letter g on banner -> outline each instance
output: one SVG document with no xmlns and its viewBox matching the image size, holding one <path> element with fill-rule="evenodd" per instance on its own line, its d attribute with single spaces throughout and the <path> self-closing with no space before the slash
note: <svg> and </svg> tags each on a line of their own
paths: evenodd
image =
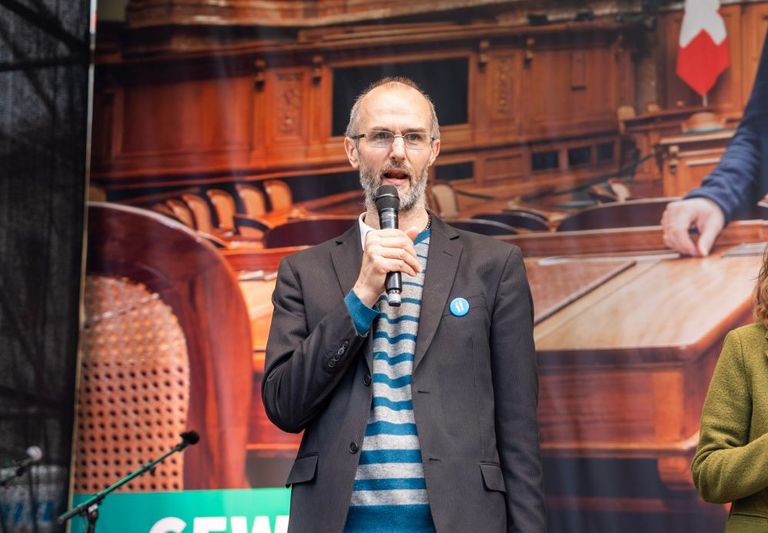
<svg viewBox="0 0 768 533">
<path fill-rule="evenodd" d="M 183 533 L 187 523 L 180 519 L 175 517 L 167 517 L 160 520 L 153 525 L 149 533 Z"/>
</svg>

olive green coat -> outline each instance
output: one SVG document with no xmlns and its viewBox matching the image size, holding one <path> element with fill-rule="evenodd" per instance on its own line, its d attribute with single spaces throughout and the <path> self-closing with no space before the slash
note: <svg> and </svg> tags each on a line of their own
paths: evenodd
<svg viewBox="0 0 768 533">
<path fill-rule="evenodd" d="M 708 502 L 717 503 L 734 502 L 725 528 L 728 533 L 768 532 L 768 340 L 764 325 L 752 324 L 731 331 L 727 336 L 709 387 L 702 414 L 700 441 L 691 465 L 694 483 L 701 496 Z"/>
</svg>

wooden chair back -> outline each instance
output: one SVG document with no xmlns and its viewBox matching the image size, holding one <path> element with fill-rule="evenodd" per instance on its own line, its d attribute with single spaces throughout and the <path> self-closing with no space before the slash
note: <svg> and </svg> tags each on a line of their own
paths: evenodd
<svg viewBox="0 0 768 533">
<path fill-rule="evenodd" d="M 193 214 L 195 224 L 194 225 L 195 228 L 203 232 L 210 234 L 214 232 L 214 227 L 210 207 L 205 198 L 195 194 L 182 194 L 182 199 L 189 207 Z"/>
<path fill-rule="evenodd" d="M 257 217 L 263 215 L 267 212 L 265 196 L 263 192 L 255 186 L 244 184 L 237 184 L 235 187 L 243 209 L 243 214 L 244 214 L 250 217 Z"/>
<path fill-rule="evenodd" d="M 208 189 L 206 193 L 214 208 L 218 222 L 218 227 L 223 230 L 229 231 L 233 231 L 235 226 L 234 221 L 234 215 L 236 211 L 235 201 L 231 194 L 225 190 L 215 189 Z"/>
<path fill-rule="evenodd" d="M 557 231 L 571 231 L 646 226 L 655 226 L 660 224 L 661 217 L 668 203 L 677 199 L 669 197 L 633 200 L 598 205 L 586 208 L 564 218 L 557 227 Z"/>
<path fill-rule="evenodd" d="M 520 228 L 532 231 L 549 231 L 549 224 L 546 218 L 521 210 L 507 211 L 499 213 L 483 213 L 472 216 L 472 219 L 481 220 L 486 220 L 498 222 L 505 224 L 514 228 Z"/>
<path fill-rule="evenodd" d="M 438 215 L 443 218 L 455 218 L 459 216 L 458 203 L 455 192 L 450 185 L 441 183 L 431 185 L 430 190 L 433 199 L 436 204 L 435 207 Z"/>
<path fill-rule="evenodd" d="M 341 217 L 337 218 L 325 218 L 293 220 L 277 226 L 266 232 L 263 239 L 265 248 L 273 248 L 294 246 L 315 245 L 338 236 L 351 227 L 357 221 L 357 217 Z"/>
<path fill-rule="evenodd" d="M 182 222 L 176 215 L 175 213 L 169 206 L 166 202 L 160 202 L 155 204 L 150 208 L 151 210 L 169 217 L 180 222 Z"/>
<path fill-rule="evenodd" d="M 186 203 L 178 199 L 173 198 L 166 200 L 165 203 L 172 212 L 174 216 L 186 226 L 195 229 L 195 221 L 192 212 Z"/>
<path fill-rule="evenodd" d="M 514 228 L 505 224 L 496 221 L 473 219 L 451 219 L 446 222 L 455 228 L 463 230 L 490 236 L 513 235 L 518 233 Z"/>
<path fill-rule="evenodd" d="M 293 204 L 292 193 L 291 189 L 284 181 L 278 180 L 268 180 L 264 182 L 264 188 L 270 201 L 272 211 L 280 212 L 281 211 L 287 211 L 291 209 Z"/>
<path fill-rule="evenodd" d="M 151 211 L 109 203 L 89 203 L 85 338 L 78 412 L 79 436 L 76 468 L 81 469 L 84 461 L 97 463 L 115 479 L 179 442 L 178 428 L 194 429 L 201 434 L 200 443 L 186 450 L 172 479 L 155 482 L 154 488 L 213 489 L 246 487 L 245 463 L 252 380 L 252 347 L 248 312 L 236 278 L 224 258 L 207 242 L 183 225 Z M 104 452 L 90 443 L 102 441 L 112 443 Z M 93 472 L 87 469 L 85 477 L 76 473 L 76 479 L 90 479 Z M 143 481 L 152 490 L 152 477 Z"/>
</svg>

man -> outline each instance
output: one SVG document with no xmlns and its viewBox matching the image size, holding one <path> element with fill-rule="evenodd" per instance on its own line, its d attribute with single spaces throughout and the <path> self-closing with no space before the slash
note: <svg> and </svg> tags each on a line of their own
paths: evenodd
<svg viewBox="0 0 768 533">
<path fill-rule="evenodd" d="M 690 192 L 683 200 L 670 203 L 663 214 L 661 222 L 665 244 L 672 249 L 691 256 L 707 256 L 718 234 L 728 222 L 755 204 L 768 192 L 768 40 L 765 40 L 755 83 L 742 120 L 718 167 L 703 180 L 701 187 Z M 700 236 L 695 244 L 689 230 L 695 227 Z"/>
<path fill-rule="evenodd" d="M 427 173 L 440 151 L 439 129 L 432 102 L 411 80 L 390 77 L 374 84 L 354 103 L 344 143 L 349 162 L 359 171 L 367 208 L 355 226 L 338 238 L 282 260 L 273 297 L 274 313 L 267 349 L 263 395 L 267 415 L 281 430 L 305 433 L 287 483 L 292 486 L 290 529 L 297 532 L 385 531 L 390 532 L 545 531 L 537 419 L 537 380 L 530 294 L 519 249 L 490 238 L 453 229 L 425 209 Z M 380 229 L 374 193 L 382 183 L 396 186 L 400 199 L 400 226 L 407 230 Z M 382 295 L 386 273 L 400 271 L 403 277 L 402 306 L 392 307 Z"/>
</svg>

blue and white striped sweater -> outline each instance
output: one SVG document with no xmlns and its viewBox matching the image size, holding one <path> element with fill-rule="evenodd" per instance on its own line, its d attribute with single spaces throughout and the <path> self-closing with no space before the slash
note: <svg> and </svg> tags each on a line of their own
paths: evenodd
<svg viewBox="0 0 768 533">
<path fill-rule="evenodd" d="M 429 240 L 429 231 L 424 231 L 415 240 L 416 251 L 423 270 L 415 277 L 403 275 L 402 305 L 398 308 L 389 306 L 383 296 L 376 305 L 378 316 L 371 326 L 373 342 L 373 369 L 372 376 L 373 400 L 355 478 L 345 532 L 396 532 L 434 532 L 427 495 L 418 435 L 413 412 L 411 384 L 417 333 Z"/>
</svg>

